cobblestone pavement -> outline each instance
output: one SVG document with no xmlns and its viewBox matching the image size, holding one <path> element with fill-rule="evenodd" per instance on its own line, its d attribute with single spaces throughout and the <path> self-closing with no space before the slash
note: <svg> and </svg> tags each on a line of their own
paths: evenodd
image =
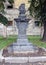
<svg viewBox="0 0 46 65">
<path fill-rule="evenodd" d="M 38 62 L 34 63 L 23 63 L 21 64 L 17 63 L 19 64 L 11 63 L 13 64 L 9 63 L 0 63 L 0 65 L 46 65 L 46 62 Z"/>
</svg>

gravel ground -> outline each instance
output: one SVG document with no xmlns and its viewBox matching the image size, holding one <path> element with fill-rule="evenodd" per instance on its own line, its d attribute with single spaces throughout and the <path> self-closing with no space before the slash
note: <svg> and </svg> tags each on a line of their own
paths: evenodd
<svg viewBox="0 0 46 65">
<path fill-rule="evenodd" d="M 14 64 L 8 63 L 0 63 L 0 65 L 46 65 L 46 62 L 37 62 L 35 63 L 27 63 L 23 64 L 25 63 L 20 64 L 18 63 L 19 64 L 15 64 L 13 63 Z"/>
<path fill-rule="evenodd" d="M 42 50 L 44 49 L 39 48 L 38 51 L 39 52 L 32 53 L 28 52 L 30 53 L 14 53 L 16 54 L 13 53 L 9 54 L 7 50 L 4 50 L 3 55 L 3 56 L 7 57 L 10 56 L 15 57 L 13 56 L 18 57 L 30 57 L 28 56 L 32 57 L 41 56 L 46 56 L 46 51 Z"/>
</svg>

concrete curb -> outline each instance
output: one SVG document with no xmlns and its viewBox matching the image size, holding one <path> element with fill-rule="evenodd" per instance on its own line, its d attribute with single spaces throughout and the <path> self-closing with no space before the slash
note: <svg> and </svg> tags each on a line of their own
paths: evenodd
<svg viewBox="0 0 46 65">
<path fill-rule="evenodd" d="M 29 57 L 29 62 L 42 62 L 46 61 L 46 56 L 43 56 L 39 57 Z"/>
<path fill-rule="evenodd" d="M 46 60 L 46 56 L 42 56 L 38 57 L 0 57 L 0 61 L 1 63 L 4 59 L 5 61 L 5 63 L 24 63 L 37 62 L 45 62 Z"/>
<path fill-rule="evenodd" d="M 42 48 L 46 53 L 46 48 L 42 47 Z"/>
<path fill-rule="evenodd" d="M 45 62 L 46 60 L 46 56 L 41 56 L 39 57 L 4 57 L 2 60 L 2 61 L 5 60 L 5 63 L 24 63 L 37 62 Z"/>
</svg>

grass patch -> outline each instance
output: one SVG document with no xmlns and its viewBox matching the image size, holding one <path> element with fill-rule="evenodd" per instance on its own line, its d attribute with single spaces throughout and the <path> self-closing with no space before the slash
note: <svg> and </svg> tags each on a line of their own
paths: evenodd
<svg viewBox="0 0 46 65">
<path fill-rule="evenodd" d="M 43 47 L 46 48 L 46 43 L 41 41 L 40 39 L 42 38 L 39 36 L 28 36 L 29 43 L 30 42 L 31 42 L 35 45 L 39 47 Z"/>
<path fill-rule="evenodd" d="M 10 36 L 5 39 L 2 37 L 0 37 L 0 49 L 5 48 L 9 45 L 13 43 L 14 42 L 16 42 L 16 38 L 17 40 L 16 36 Z"/>
<path fill-rule="evenodd" d="M 0 49 L 5 48 L 14 42 L 18 41 L 17 40 L 17 36 L 10 36 L 5 39 L 4 38 L 0 36 Z M 46 48 L 46 43 L 41 41 L 40 39 L 42 38 L 39 36 L 28 36 L 29 43 L 30 42 L 31 42 L 35 45 L 39 47 L 43 47 Z"/>
</svg>

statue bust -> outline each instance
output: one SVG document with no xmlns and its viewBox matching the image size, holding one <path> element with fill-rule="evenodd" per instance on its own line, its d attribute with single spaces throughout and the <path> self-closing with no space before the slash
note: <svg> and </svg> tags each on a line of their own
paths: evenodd
<svg viewBox="0 0 46 65">
<path fill-rule="evenodd" d="M 23 4 L 25 3 L 21 4 L 18 10 L 19 10 L 19 15 L 17 19 L 15 19 L 17 22 L 22 21 L 20 22 L 24 22 L 30 19 L 27 19 L 26 15 L 25 12 L 26 14 L 25 4 Z"/>
<path fill-rule="evenodd" d="M 25 9 L 25 4 L 21 4 L 19 8 L 20 14 L 25 14 L 26 10 Z"/>
</svg>

